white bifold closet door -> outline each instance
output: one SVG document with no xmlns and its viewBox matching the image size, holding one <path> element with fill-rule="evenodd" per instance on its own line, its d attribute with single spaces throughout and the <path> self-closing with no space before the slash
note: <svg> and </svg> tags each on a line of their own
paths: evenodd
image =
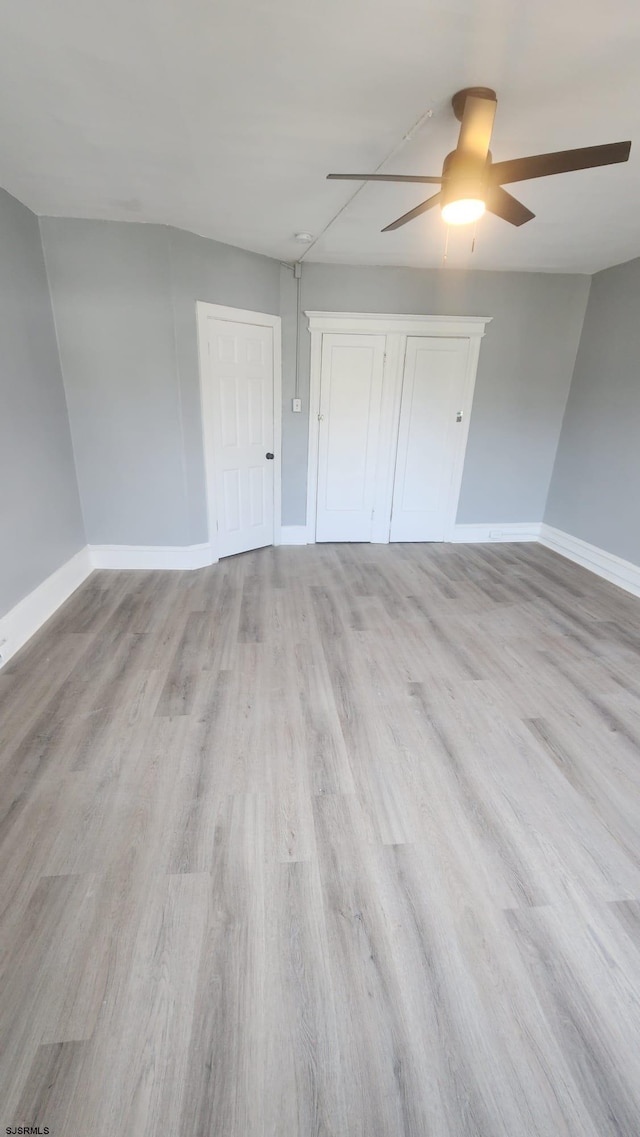
<svg viewBox="0 0 640 1137">
<path fill-rule="evenodd" d="M 375 492 L 386 337 L 382 335 L 342 334 L 324 334 L 322 349 L 320 416 L 318 444 L 318 485 L 316 527 L 316 541 L 371 542 Z"/>
<path fill-rule="evenodd" d="M 387 335 L 326 333 L 322 337 L 318 439 L 318 468 L 316 525 L 316 541 L 443 541 L 455 521 L 457 489 L 453 479 L 460 460 L 461 419 L 469 361 L 469 337 L 417 336 L 396 337 L 386 365 Z"/>
<path fill-rule="evenodd" d="M 402 390 L 389 540 L 396 542 L 443 541 L 452 506 L 451 495 L 458 412 L 462 406 L 469 344 L 463 339 L 407 337 Z"/>
</svg>

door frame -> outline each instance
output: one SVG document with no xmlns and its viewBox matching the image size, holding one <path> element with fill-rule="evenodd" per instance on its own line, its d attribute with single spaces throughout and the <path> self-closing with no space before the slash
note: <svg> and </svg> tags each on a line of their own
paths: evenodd
<svg viewBox="0 0 640 1137">
<path fill-rule="evenodd" d="M 212 422 L 215 404 L 214 393 L 214 380 L 209 351 L 209 321 L 237 323 L 272 328 L 273 377 L 274 515 L 274 546 L 281 544 L 281 445 L 282 423 L 282 372 L 281 317 L 270 314 L 235 308 L 197 300 L 196 309 L 202 430 L 207 510 L 208 541 L 211 552 L 211 563 L 218 563 L 217 523 L 218 511 L 215 471 L 215 451 Z"/>
<path fill-rule="evenodd" d="M 481 340 L 492 317 L 305 311 L 311 338 L 306 543 L 315 543 L 318 482 L 318 447 L 323 333 L 342 333 L 385 334 L 387 339 L 383 380 L 383 421 L 381 425 L 381 462 L 376 476 L 377 506 L 372 528 L 374 543 L 388 543 L 395 468 L 395 449 L 394 428 L 399 416 L 406 342 L 407 336 L 461 338 L 468 341 L 469 346 L 462 404 L 463 420 L 457 438 L 444 538 L 447 542 L 453 537 L 462 480 Z"/>
</svg>

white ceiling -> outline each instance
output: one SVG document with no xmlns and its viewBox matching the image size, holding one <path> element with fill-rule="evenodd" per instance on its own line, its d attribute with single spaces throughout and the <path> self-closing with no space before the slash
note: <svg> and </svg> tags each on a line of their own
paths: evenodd
<svg viewBox="0 0 640 1137">
<path fill-rule="evenodd" d="M 292 234 L 302 229 L 319 235 L 359 186 L 325 181 L 327 171 L 373 170 L 398 146 L 384 171 L 439 174 L 445 154 L 455 146 L 458 128 L 448 100 L 463 85 L 495 87 L 499 101 L 491 151 L 495 161 L 543 151 L 633 139 L 630 163 L 509 186 L 538 216 L 519 230 L 488 215 L 478 226 L 477 249 L 471 257 L 469 229 L 451 233 L 448 264 L 487 268 L 590 272 L 640 255 L 640 9 L 638 0 L 382 0 L 80 0 L 0 0 L 0 184 L 39 214 L 166 223 L 288 261 L 301 255 Z M 314 261 L 429 266 L 441 264 L 445 230 L 437 210 L 393 233 L 380 234 L 381 227 L 429 195 L 429 188 L 379 185 L 364 188 L 305 256 Z M 401 139 L 427 109 L 434 111 L 408 142 Z"/>
</svg>

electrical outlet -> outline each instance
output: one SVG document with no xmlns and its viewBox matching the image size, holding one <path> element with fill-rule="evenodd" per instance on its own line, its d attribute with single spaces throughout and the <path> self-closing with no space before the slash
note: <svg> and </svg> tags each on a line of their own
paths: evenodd
<svg viewBox="0 0 640 1137">
<path fill-rule="evenodd" d="M 299 398 L 292 398 L 292 411 L 296 413 L 301 412 L 302 406 L 302 400 Z"/>
</svg>

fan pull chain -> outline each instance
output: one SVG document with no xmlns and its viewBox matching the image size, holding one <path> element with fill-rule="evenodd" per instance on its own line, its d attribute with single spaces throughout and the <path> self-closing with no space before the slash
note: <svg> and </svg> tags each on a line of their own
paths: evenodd
<svg viewBox="0 0 640 1137">
<path fill-rule="evenodd" d="M 475 251 L 477 231 L 477 221 L 474 226 L 472 237 L 471 248 L 471 253 L 472 255 Z"/>
<path fill-rule="evenodd" d="M 442 262 L 442 268 L 446 267 L 448 254 L 449 232 L 449 226 L 447 225 L 445 229 L 445 242 L 443 255 Z"/>
</svg>

